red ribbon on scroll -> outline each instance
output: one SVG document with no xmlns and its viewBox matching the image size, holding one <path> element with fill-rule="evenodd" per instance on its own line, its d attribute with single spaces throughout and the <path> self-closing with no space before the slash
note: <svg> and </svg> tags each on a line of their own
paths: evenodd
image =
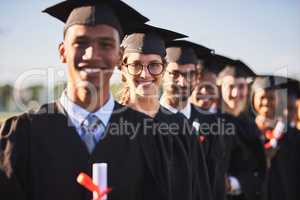
<svg viewBox="0 0 300 200">
<path fill-rule="evenodd" d="M 77 182 L 84 187 L 90 191 L 97 194 L 97 196 L 96 200 L 102 200 L 102 197 L 112 191 L 112 189 L 111 188 L 107 188 L 102 191 L 101 191 L 97 185 L 93 183 L 92 179 L 86 174 L 84 173 L 80 173 L 77 178 Z"/>
</svg>

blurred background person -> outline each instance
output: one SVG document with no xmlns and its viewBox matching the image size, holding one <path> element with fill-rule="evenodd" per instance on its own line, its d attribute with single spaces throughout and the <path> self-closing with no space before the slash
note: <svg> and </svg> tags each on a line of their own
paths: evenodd
<svg viewBox="0 0 300 200">
<path fill-rule="evenodd" d="M 191 95 L 190 100 L 193 104 L 203 111 L 204 111 L 212 113 L 216 113 L 217 112 L 219 96 L 219 92 L 218 88 L 216 84 L 217 79 L 217 75 L 211 69 L 210 71 L 210 67 L 205 67 L 204 61 L 203 63 L 199 63 L 198 68 L 198 73 L 196 86 Z"/>
<path fill-rule="evenodd" d="M 289 87 L 289 82 L 287 78 L 278 76 L 258 76 L 255 80 L 252 86 L 252 93 L 251 98 L 253 109 L 256 117 L 255 121 L 261 132 L 261 137 L 264 142 L 264 146 L 267 157 L 268 170 L 267 173 L 266 198 L 270 200 L 289 199 L 289 200 L 298 199 L 297 195 L 296 180 L 299 179 L 294 176 L 297 174 L 296 163 L 296 157 L 295 153 L 297 145 L 294 145 L 297 141 L 295 137 L 295 131 L 290 126 L 294 119 L 294 117 L 286 115 L 284 111 L 289 109 L 292 105 L 288 106 L 287 104 L 293 101 L 292 99 L 294 95 Z M 287 115 L 296 114 L 292 112 Z"/>
<path fill-rule="evenodd" d="M 233 116 L 236 130 L 236 138 L 237 142 L 233 143 L 228 171 L 228 178 L 229 188 L 227 198 L 230 199 L 263 199 L 263 195 L 266 171 L 266 159 L 263 144 L 260 138 L 260 132 L 253 120 L 249 119 L 249 115 L 246 111 L 247 109 L 249 90 L 249 82 L 255 75 L 251 68 L 241 61 L 239 60 L 232 60 L 231 62 L 227 62 L 225 66 L 218 75 L 217 83 L 220 88 L 222 97 L 221 99 L 220 106 L 221 111 L 229 114 Z"/>
</svg>

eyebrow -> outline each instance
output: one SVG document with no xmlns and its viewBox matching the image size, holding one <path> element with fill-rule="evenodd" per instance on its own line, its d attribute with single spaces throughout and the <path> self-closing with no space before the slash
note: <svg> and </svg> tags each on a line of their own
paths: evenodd
<svg viewBox="0 0 300 200">
<path fill-rule="evenodd" d="M 162 61 L 158 60 L 150 60 L 148 63 L 148 64 L 153 63 L 162 63 Z M 130 61 L 133 63 L 143 63 L 138 59 L 136 60 Z"/>
<path fill-rule="evenodd" d="M 86 36 L 82 35 L 84 36 L 79 36 L 75 37 L 74 41 L 75 40 L 91 40 L 104 41 L 108 41 L 115 42 L 115 39 L 111 37 L 105 37 L 107 36 L 103 37 L 100 37 L 102 36 L 95 38 L 91 38 L 87 36 Z"/>
</svg>

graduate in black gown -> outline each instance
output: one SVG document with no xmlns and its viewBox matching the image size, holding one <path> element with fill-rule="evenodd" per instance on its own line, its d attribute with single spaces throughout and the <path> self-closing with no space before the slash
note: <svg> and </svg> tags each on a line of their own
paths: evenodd
<svg viewBox="0 0 300 200">
<path fill-rule="evenodd" d="M 237 195 L 235 190 L 236 182 L 233 180 L 242 179 L 243 181 L 242 185 L 248 185 L 245 188 L 256 190 L 256 187 L 252 187 L 247 184 L 249 182 L 258 183 L 247 178 L 253 174 L 252 169 L 257 165 L 249 165 L 246 160 L 249 160 L 248 149 L 244 147 L 247 145 L 256 151 L 257 145 L 252 145 L 257 143 L 259 148 L 263 151 L 262 146 L 257 139 L 245 140 L 243 137 L 244 127 L 251 127 L 248 122 L 242 124 L 239 118 L 227 113 L 222 104 L 224 104 L 221 94 L 222 87 L 217 86 L 217 77 L 221 71 L 224 75 L 224 72 L 232 71 L 228 66 L 240 65 L 241 61 L 236 60 L 220 55 L 215 54 L 202 60 L 202 61 L 199 71 L 198 79 L 199 81 L 190 99 L 197 109 L 203 116 L 200 123 L 206 130 L 202 128 L 202 132 L 206 132 L 210 141 L 209 150 L 207 154 L 208 165 L 210 170 L 211 184 L 212 182 L 215 199 L 225 199 L 226 192 L 233 194 L 227 197 L 230 198 L 240 198 L 241 194 Z M 250 70 L 242 66 L 238 73 L 248 74 Z M 247 195 L 257 192 L 246 191 Z M 239 105 L 234 105 L 233 108 L 238 108 Z M 224 94 L 229 92 L 223 89 Z M 248 141 L 253 141 L 246 144 L 244 143 Z M 243 161 L 244 157 L 248 158 L 244 161 Z M 245 132 L 251 132 L 249 129 Z M 220 80 L 219 78 L 218 84 L 220 84 Z"/>
<path fill-rule="evenodd" d="M 194 120 L 198 114 L 201 131 L 206 137 L 205 145 L 206 147 L 206 157 L 214 199 L 219 200 L 224 200 L 225 198 L 226 185 L 225 183 L 230 157 L 231 148 L 235 139 L 235 132 L 232 125 L 233 117 L 221 111 L 219 107 L 220 99 L 221 94 L 216 82 L 217 82 L 217 75 L 229 62 L 233 62 L 233 60 L 216 54 L 206 57 L 199 57 L 201 60 L 198 70 L 198 82 L 190 98 L 191 102 L 198 112 L 194 112 L 192 115 Z"/>
<path fill-rule="evenodd" d="M 80 172 L 84 172 L 91 176 L 93 163 L 104 162 L 108 164 L 108 186 L 112 188 L 112 192 L 108 195 L 108 199 L 115 200 L 168 199 L 169 193 L 159 182 L 165 174 L 163 163 L 165 163 L 164 156 L 156 152 L 164 152 L 166 147 L 161 145 L 145 128 L 147 124 L 152 127 L 151 119 L 145 115 L 123 106 L 114 101 L 109 91 L 109 81 L 114 68 L 119 62 L 121 53 L 119 46 L 122 33 L 126 33 L 126 24 L 141 24 L 148 20 L 126 4 L 120 1 L 65 1 L 45 10 L 49 14 L 65 22 L 64 40 L 59 47 L 60 60 L 68 66 L 68 82 L 67 87 L 58 101 L 44 105 L 38 111 L 25 113 L 8 119 L 4 123 L 0 132 L 0 191 L 1 199 L 20 200 L 51 200 L 55 199 L 68 200 L 92 200 L 92 194 L 75 181 Z"/>
<path fill-rule="evenodd" d="M 165 71 L 166 62 L 164 57 L 166 53 L 165 46 L 165 42 L 184 36 L 179 34 L 163 29 L 147 25 L 143 26 L 134 30 L 124 38 L 121 46 L 124 51 L 122 64 L 120 68 L 123 82 L 123 89 L 120 96 L 120 103 L 128 106 L 138 111 L 145 113 L 153 119 L 154 125 L 152 129 L 153 133 L 161 143 L 167 146 L 167 151 L 160 153 L 166 156 L 165 170 L 167 170 L 170 176 L 160 180 L 161 186 L 171 191 L 168 199 L 211 199 L 210 193 L 207 189 L 209 186 L 204 155 L 198 150 L 199 146 L 191 133 L 192 129 L 189 129 L 188 124 L 185 124 L 184 117 L 174 114 L 167 109 L 160 106 L 159 100 L 161 80 Z M 203 172 L 204 176 L 197 175 L 200 168 Z"/>
<path fill-rule="evenodd" d="M 256 79 L 252 87 L 252 91 L 253 95 L 251 97 L 254 110 L 256 113 L 255 121 L 261 131 L 263 140 L 264 140 L 268 163 L 267 185 L 266 189 L 267 199 L 273 200 L 280 199 L 299 199 L 299 193 L 297 187 L 298 179 L 297 174 L 299 163 L 297 153 L 299 141 L 297 138 L 298 133 L 297 129 L 293 127 L 292 121 L 294 112 L 289 112 L 286 116 L 284 110 L 288 110 L 293 105 L 287 105 L 293 102 L 293 98 L 297 98 L 293 93 L 292 88 L 289 88 L 290 80 L 284 77 L 274 76 L 261 76 Z M 294 101 L 295 104 L 296 99 Z"/>
<path fill-rule="evenodd" d="M 246 108 L 248 99 L 249 77 L 253 77 L 256 74 L 246 65 L 242 61 L 234 60 L 233 62 L 226 65 L 219 73 L 217 82 L 220 87 L 222 98 L 220 109 L 225 112 L 233 116 L 233 124 L 235 124 L 236 136 L 230 151 L 231 156 L 230 157 L 228 174 L 229 189 L 227 199 L 263 199 L 264 196 L 263 191 L 265 181 L 266 165 L 265 155 L 262 142 L 260 139 L 260 132 L 255 123 L 250 119 L 248 114 L 244 114 L 243 112 Z"/>
<path fill-rule="evenodd" d="M 288 93 L 288 98 L 287 107 L 285 110 L 284 114 L 286 114 L 288 126 L 288 133 L 290 140 L 288 141 L 290 141 L 289 145 L 291 149 L 289 153 L 291 153 L 292 154 L 291 159 L 293 175 L 292 177 L 293 197 L 295 199 L 299 199 L 300 197 L 300 191 L 296 189 L 298 188 L 297 187 L 300 183 L 300 170 L 299 172 L 300 166 L 300 157 L 298 153 L 300 150 L 300 82 L 297 80 L 289 78 L 288 81 L 287 85 Z"/>
<path fill-rule="evenodd" d="M 166 55 L 167 64 L 166 71 L 163 78 L 163 93 L 160 102 L 163 107 L 169 110 L 174 113 L 179 113 L 183 115 L 187 119 L 190 126 L 194 128 L 197 139 L 200 149 L 204 149 L 204 154 L 206 154 L 208 145 L 208 141 L 205 135 L 199 132 L 197 124 L 199 124 L 200 120 L 195 107 L 188 101 L 194 87 L 196 83 L 197 69 L 197 65 L 199 64 L 198 57 L 200 54 L 203 56 L 211 54 L 212 50 L 203 46 L 184 40 L 178 40 L 176 41 L 167 42 L 167 57 Z M 206 170 L 199 168 L 198 170 L 200 174 L 200 181 L 203 181 L 201 178 L 205 176 Z M 210 182 L 207 189 L 211 190 L 212 188 Z M 209 178 L 210 180 L 210 170 L 208 165 Z M 195 113 L 198 116 L 194 116 Z"/>
</svg>

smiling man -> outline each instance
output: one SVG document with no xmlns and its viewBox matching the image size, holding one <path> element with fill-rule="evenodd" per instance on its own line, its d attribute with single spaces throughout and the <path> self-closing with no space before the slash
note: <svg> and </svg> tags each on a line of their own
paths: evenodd
<svg viewBox="0 0 300 200">
<path fill-rule="evenodd" d="M 36 112 L 25 113 L 19 116 L 12 117 L 5 122 L 0 132 L 0 189 L 1 199 L 24 200 L 51 200 L 55 199 L 68 200 L 89 200 L 93 198 L 91 193 L 76 183 L 76 178 L 81 171 L 91 175 L 93 163 L 108 163 L 108 186 L 112 188 L 112 192 L 108 196 L 109 200 L 120 199 L 136 200 L 147 199 L 167 199 L 165 190 L 157 186 L 157 179 L 159 175 L 152 172 L 159 167 L 148 161 L 153 155 L 158 166 L 161 153 L 159 147 L 155 148 L 153 137 L 145 137 L 143 127 L 146 116 L 123 106 L 114 101 L 109 90 L 109 83 L 114 67 L 118 64 L 121 57 L 120 41 L 127 28 L 126 24 L 143 24 L 147 19 L 125 3 L 117 0 L 111 1 L 72 1 L 68 0 L 48 8 L 44 11 L 65 23 L 64 32 L 64 40 L 59 46 L 60 61 L 68 66 L 68 82 L 67 87 L 58 101 L 44 105 Z"/>
</svg>

